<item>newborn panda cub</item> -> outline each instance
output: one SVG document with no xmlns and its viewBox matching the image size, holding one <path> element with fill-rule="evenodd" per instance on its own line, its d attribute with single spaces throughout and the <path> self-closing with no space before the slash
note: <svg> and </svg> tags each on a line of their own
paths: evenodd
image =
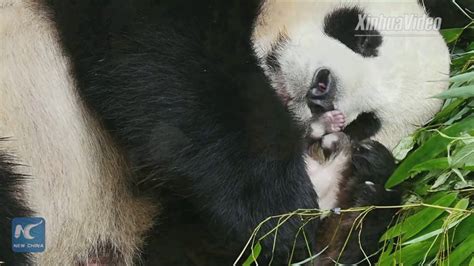
<svg viewBox="0 0 474 266">
<path fill-rule="evenodd" d="M 351 156 L 352 150 L 350 141 L 348 136 L 341 132 L 344 126 L 345 118 L 341 111 L 336 110 L 324 112 L 316 121 L 311 124 L 311 131 L 310 138 L 312 142 L 308 151 L 313 160 L 307 160 L 309 176 L 317 193 L 319 208 L 325 210 L 339 207 L 339 196 L 340 188 L 350 177 Z"/>
<path fill-rule="evenodd" d="M 386 180 L 391 173 L 394 165 L 394 160 L 390 152 L 379 143 L 368 139 L 361 141 L 353 141 L 342 131 L 345 123 L 345 118 L 341 111 L 336 110 L 324 112 L 316 121 L 311 124 L 311 141 L 308 155 L 314 160 L 307 160 L 308 166 L 308 172 L 318 196 L 319 207 L 324 210 L 347 206 L 350 195 L 354 195 L 359 194 L 354 191 L 347 193 L 348 187 L 352 187 L 357 183 L 363 183 L 368 189 L 373 190 L 382 189 Z M 363 169 L 359 162 L 364 158 L 364 166 L 369 169 Z M 371 171 L 364 174 L 362 170 Z"/>
<path fill-rule="evenodd" d="M 317 258 L 317 265 L 333 265 L 335 261 L 345 264 L 354 264 L 365 260 L 364 252 L 369 256 L 378 252 L 379 248 L 378 240 L 388 225 L 396 210 L 392 209 L 374 210 L 366 216 L 362 227 L 353 229 L 353 225 L 361 212 L 340 213 L 339 210 L 354 207 L 377 205 L 397 205 L 400 200 L 399 192 L 392 190 L 385 190 L 384 184 L 395 168 L 395 161 L 390 151 L 378 142 L 370 140 L 355 141 L 350 139 L 348 135 L 342 132 L 345 121 L 344 115 L 338 110 L 324 112 L 311 126 L 311 139 L 315 143 L 311 143 L 308 154 L 314 160 L 308 160 L 308 172 L 318 196 L 319 208 L 325 210 L 332 209 L 334 214 L 322 220 L 317 237 L 317 246 L 319 251 L 326 249 L 322 255 Z M 371 256 L 370 261 L 375 263 L 377 256 Z M 347 247 L 342 248 L 348 238 Z M 361 244 L 364 251 L 361 250 Z"/>
</svg>

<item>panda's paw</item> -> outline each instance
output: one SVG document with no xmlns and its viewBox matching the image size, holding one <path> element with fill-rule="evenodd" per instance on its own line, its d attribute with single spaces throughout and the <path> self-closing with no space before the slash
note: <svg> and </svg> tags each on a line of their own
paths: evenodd
<svg viewBox="0 0 474 266">
<path fill-rule="evenodd" d="M 390 151 L 379 142 L 368 139 L 360 142 L 355 142 L 352 146 L 352 162 L 354 175 L 358 176 L 361 182 L 366 182 L 366 184 L 370 184 L 383 185 L 392 174 L 395 168 L 395 160 Z"/>
<path fill-rule="evenodd" d="M 321 122 L 323 123 L 325 127 L 326 133 L 328 133 L 341 132 L 345 125 L 345 117 L 343 113 L 341 111 L 337 110 L 332 110 L 334 111 L 329 111 L 323 114 L 321 118 Z"/>
</svg>

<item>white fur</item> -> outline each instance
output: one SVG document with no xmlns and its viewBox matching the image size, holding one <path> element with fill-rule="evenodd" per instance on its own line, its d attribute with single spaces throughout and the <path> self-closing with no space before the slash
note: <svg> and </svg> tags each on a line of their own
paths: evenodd
<svg viewBox="0 0 474 266">
<path fill-rule="evenodd" d="M 326 132 L 326 126 L 322 123 L 318 121 L 317 122 L 311 123 L 311 137 L 315 139 L 320 139 Z"/>
<path fill-rule="evenodd" d="M 69 74 L 70 70 L 69 63 L 58 45 L 58 38 L 47 17 L 31 1 L 21 0 L 0 0 L 0 137 L 9 137 L 9 141 L 2 142 L 0 147 L 15 155 L 18 163 L 23 165 L 16 170 L 30 176 L 17 196 L 25 199 L 36 215 L 46 218 L 46 252 L 34 255 L 34 262 L 39 265 L 73 265 L 87 262 L 88 256 L 94 256 L 94 252 L 102 245 L 111 244 L 112 250 L 122 255 L 119 264 L 133 265 L 132 261 L 137 251 L 142 245 L 144 232 L 152 225 L 153 206 L 143 199 L 135 198 L 127 188 L 126 178 L 129 173 L 125 162 L 100 125 L 89 113 L 79 100 L 73 80 Z"/>
<path fill-rule="evenodd" d="M 326 210 L 338 207 L 338 194 L 340 190 L 340 183 L 343 177 L 342 172 L 347 167 L 347 163 L 350 159 L 349 155 L 344 152 L 342 152 L 327 162 L 321 163 L 309 157 L 305 157 L 306 161 L 308 175 L 309 175 L 315 190 L 318 196 L 318 202 L 320 210 Z"/>
</svg>

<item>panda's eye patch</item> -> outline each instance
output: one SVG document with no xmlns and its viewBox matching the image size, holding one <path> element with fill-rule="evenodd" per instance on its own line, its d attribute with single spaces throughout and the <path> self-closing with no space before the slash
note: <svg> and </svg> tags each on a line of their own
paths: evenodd
<svg viewBox="0 0 474 266">
<path fill-rule="evenodd" d="M 382 38 L 379 32 L 372 27 L 367 21 L 367 17 L 362 10 L 356 7 L 352 7 L 350 8 L 341 8 L 334 11 L 326 16 L 324 22 L 324 32 L 329 36 L 339 41 L 355 52 L 365 57 L 376 57 L 378 54 L 378 48 L 382 43 Z"/>
</svg>

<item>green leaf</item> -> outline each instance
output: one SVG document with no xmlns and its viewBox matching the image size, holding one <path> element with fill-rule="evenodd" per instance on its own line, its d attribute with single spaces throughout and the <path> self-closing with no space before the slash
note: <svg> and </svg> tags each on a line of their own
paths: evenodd
<svg viewBox="0 0 474 266">
<path fill-rule="evenodd" d="M 390 262 L 390 254 L 392 253 L 394 246 L 393 241 L 387 241 L 384 246 L 384 249 L 378 260 L 378 261 L 377 265 L 381 266 L 386 265 L 392 265 L 388 262 Z M 385 262 L 385 264 L 382 264 L 382 262 Z"/>
<path fill-rule="evenodd" d="M 447 44 L 449 44 L 457 40 L 461 35 L 464 30 L 463 28 L 454 28 L 450 29 L 444 29 L 440 31 L 445 40 Z"/>
<path fill-rule="evenodd" d="M 428 256 L 434 256 L 437 250 L 433 249 L 429 250 L 432 244 L 432 241 L 426 241 L 424 242 L 416 243 L 395 250 L 395 252 L 388 256 L 384 257 L 384 259 L 380 261 L 378 265 L 418 265 L 423 259 L 428 252 Z M 435 244 L 435 245 L 439 243 L 441 239 L 438 239 Z"/>
<path fill-rule="evenodd" d="M 455 83 L 459 83 L 470 82 L 474 80 L 474 72 L 469 72 L 461 74 L 452 77 L 450 78 L 450 82 Z"/>
<path fill-rule="evenodd" d="M 262 248 L 260 242 L 256 242 L 258 243 L 253 247 L 252 252 L 250 255 L 243 264 L 243 266 L 251 266 L 252 264 L 252 263 L 256 262 L 257 259 L 261 252 Z"/>
<path fill-rule="evenodd" d="M 422 162 L 431 159 L 438 155 L 443 151 L 445 151 L 447 146 L 451 141 L 452 139 L 446 138 L 439 134 L 436 134 L 432 137 L 420 147 L 408 156 L 398 167 L 392 175 L 388 180 L 385 186 L 387 188 L 391 188 L 399 184 L 411 176 L 409 174 L 413 167 Z M 458 136 L 465 131 L 470 130 L 474 127 L 474 116 L 463 120 L 448 127 L 441 131 L 446 135 L 451 136 Z"/>
<path fill-rule="evenodd" d="M 382 236 L 381 241 L 390 239 L 398 236 L 403 235 L 403 239 L 408 239 L 416 234 L 429 225 L 445 211 L 441 209 L 431 208 L 425 207 L 418 212 L 399 223 L 391 228 Z M 457 193 L 450 193 L 439 199 L 435 201 L 432 205 L 448 207 L 454 202 L 457 197 Z"/>
<path fill-rule="evenodd" d="M 432 185 L 430 189 L 432 190 L 437 188 L 444 184 L 448 179 L 451 175 L 451 174 L 452 173 L 448 172 L 440 175 L 433 185 Z"/>
<path fill-rule="evenodd" d="M 409 136 L 404 138 L 400 141 L 400 142 L 394 149 L 392 152 L 392 153 L 394 157 L 397 161 L 400 161 L 405 158 L 408 153 L 412 150 L 415 144 L 414 138 L 413 136 Z"/>
<path fill-rule="evenodd" d="M 467 114 L 472 111 L 471 107 L 466 107 L 462 109 L 457 113 L 453 113 L 453 115 L 447 121 L 442 124 L 446 125 L 450 125 L 457 121 L 461 119 Z"/>
<path fill-rule="evenodd" d="M 474 85 L 470 85 L 468 86 L 464 86 L 450 89 L 434 96 L 434 98 L 444 99 L 453 98 L 465 98 L 474 97 Z"/>
<path fill-rule="evenodd" d="M 464 198 L 460 200 L 454 207 L 456 209 L 466 210 L 469 205 L 469 198 Z"/>
<path fill-rule="evenodd" d="M 457 245 L 466 239 L 469 235 L 473 234 L 474 230 L 474 216 L 472 213 L 468 218 L 463 221 L 456 229 L 454 234 L 453 245 Z"/>
<path fill-rule="evenodd" d="M 471 231 L 471 234 L 467 239 L 457 246 L 454 250 L 449 256 L 448 261 L 450 263 L 445 265 L 461 265 L 463 261 L 464 261 L 469 258 L 474 254 L 474 233 L 473 235 Z"/>
<path fill-rule="evenodd" d="M 414 166 L 412 170 L 410 172 L 418 173 L 420 172 L 432 170 L 444 170 L 448 168 L 449 167 L 448 158 L 444 157 L 442 158 L 438 158 L 426 161 Z"/>
<path fill-rule="evenodd" d="M 456 183 L 454 187 L 454 189 L 458 189 L 459 191 L 459 189 L 474 188 L 474 180 L 468 180 L 465 182 L 461 181 Z"/>
<path fill-rule="evenodd" d="M 464 216 L 464 218 L 451 223 L 445 228 L 440 228 L 418 237 L 413 239 L 406 242 L 403 242 L 402 245 L 409 245 L 415 243 L 421 242 L 425 240 L 429 239 L 442 233 L 449 229 L 450 229 L 462 222 L 465 218 Z"/>
<path fill-rule="evenodd" d="M 433 120 L 434 123 L 446 120 L 447 119 L 451 116 L 451 113 L 457 110 L 465 101 L 464 99 L 455 99 L 455 100 L 448 104 L 444 106 L 444 108 L 437 114 Z"/>
<path fill-rule="evenodd" d="M 474 165 L 474 143 L 470 143 L 461 148 L 455 152 L 451 158 L 452 163 L 452 167 L 461 167 L 465 165 Z"/>
</svg>

